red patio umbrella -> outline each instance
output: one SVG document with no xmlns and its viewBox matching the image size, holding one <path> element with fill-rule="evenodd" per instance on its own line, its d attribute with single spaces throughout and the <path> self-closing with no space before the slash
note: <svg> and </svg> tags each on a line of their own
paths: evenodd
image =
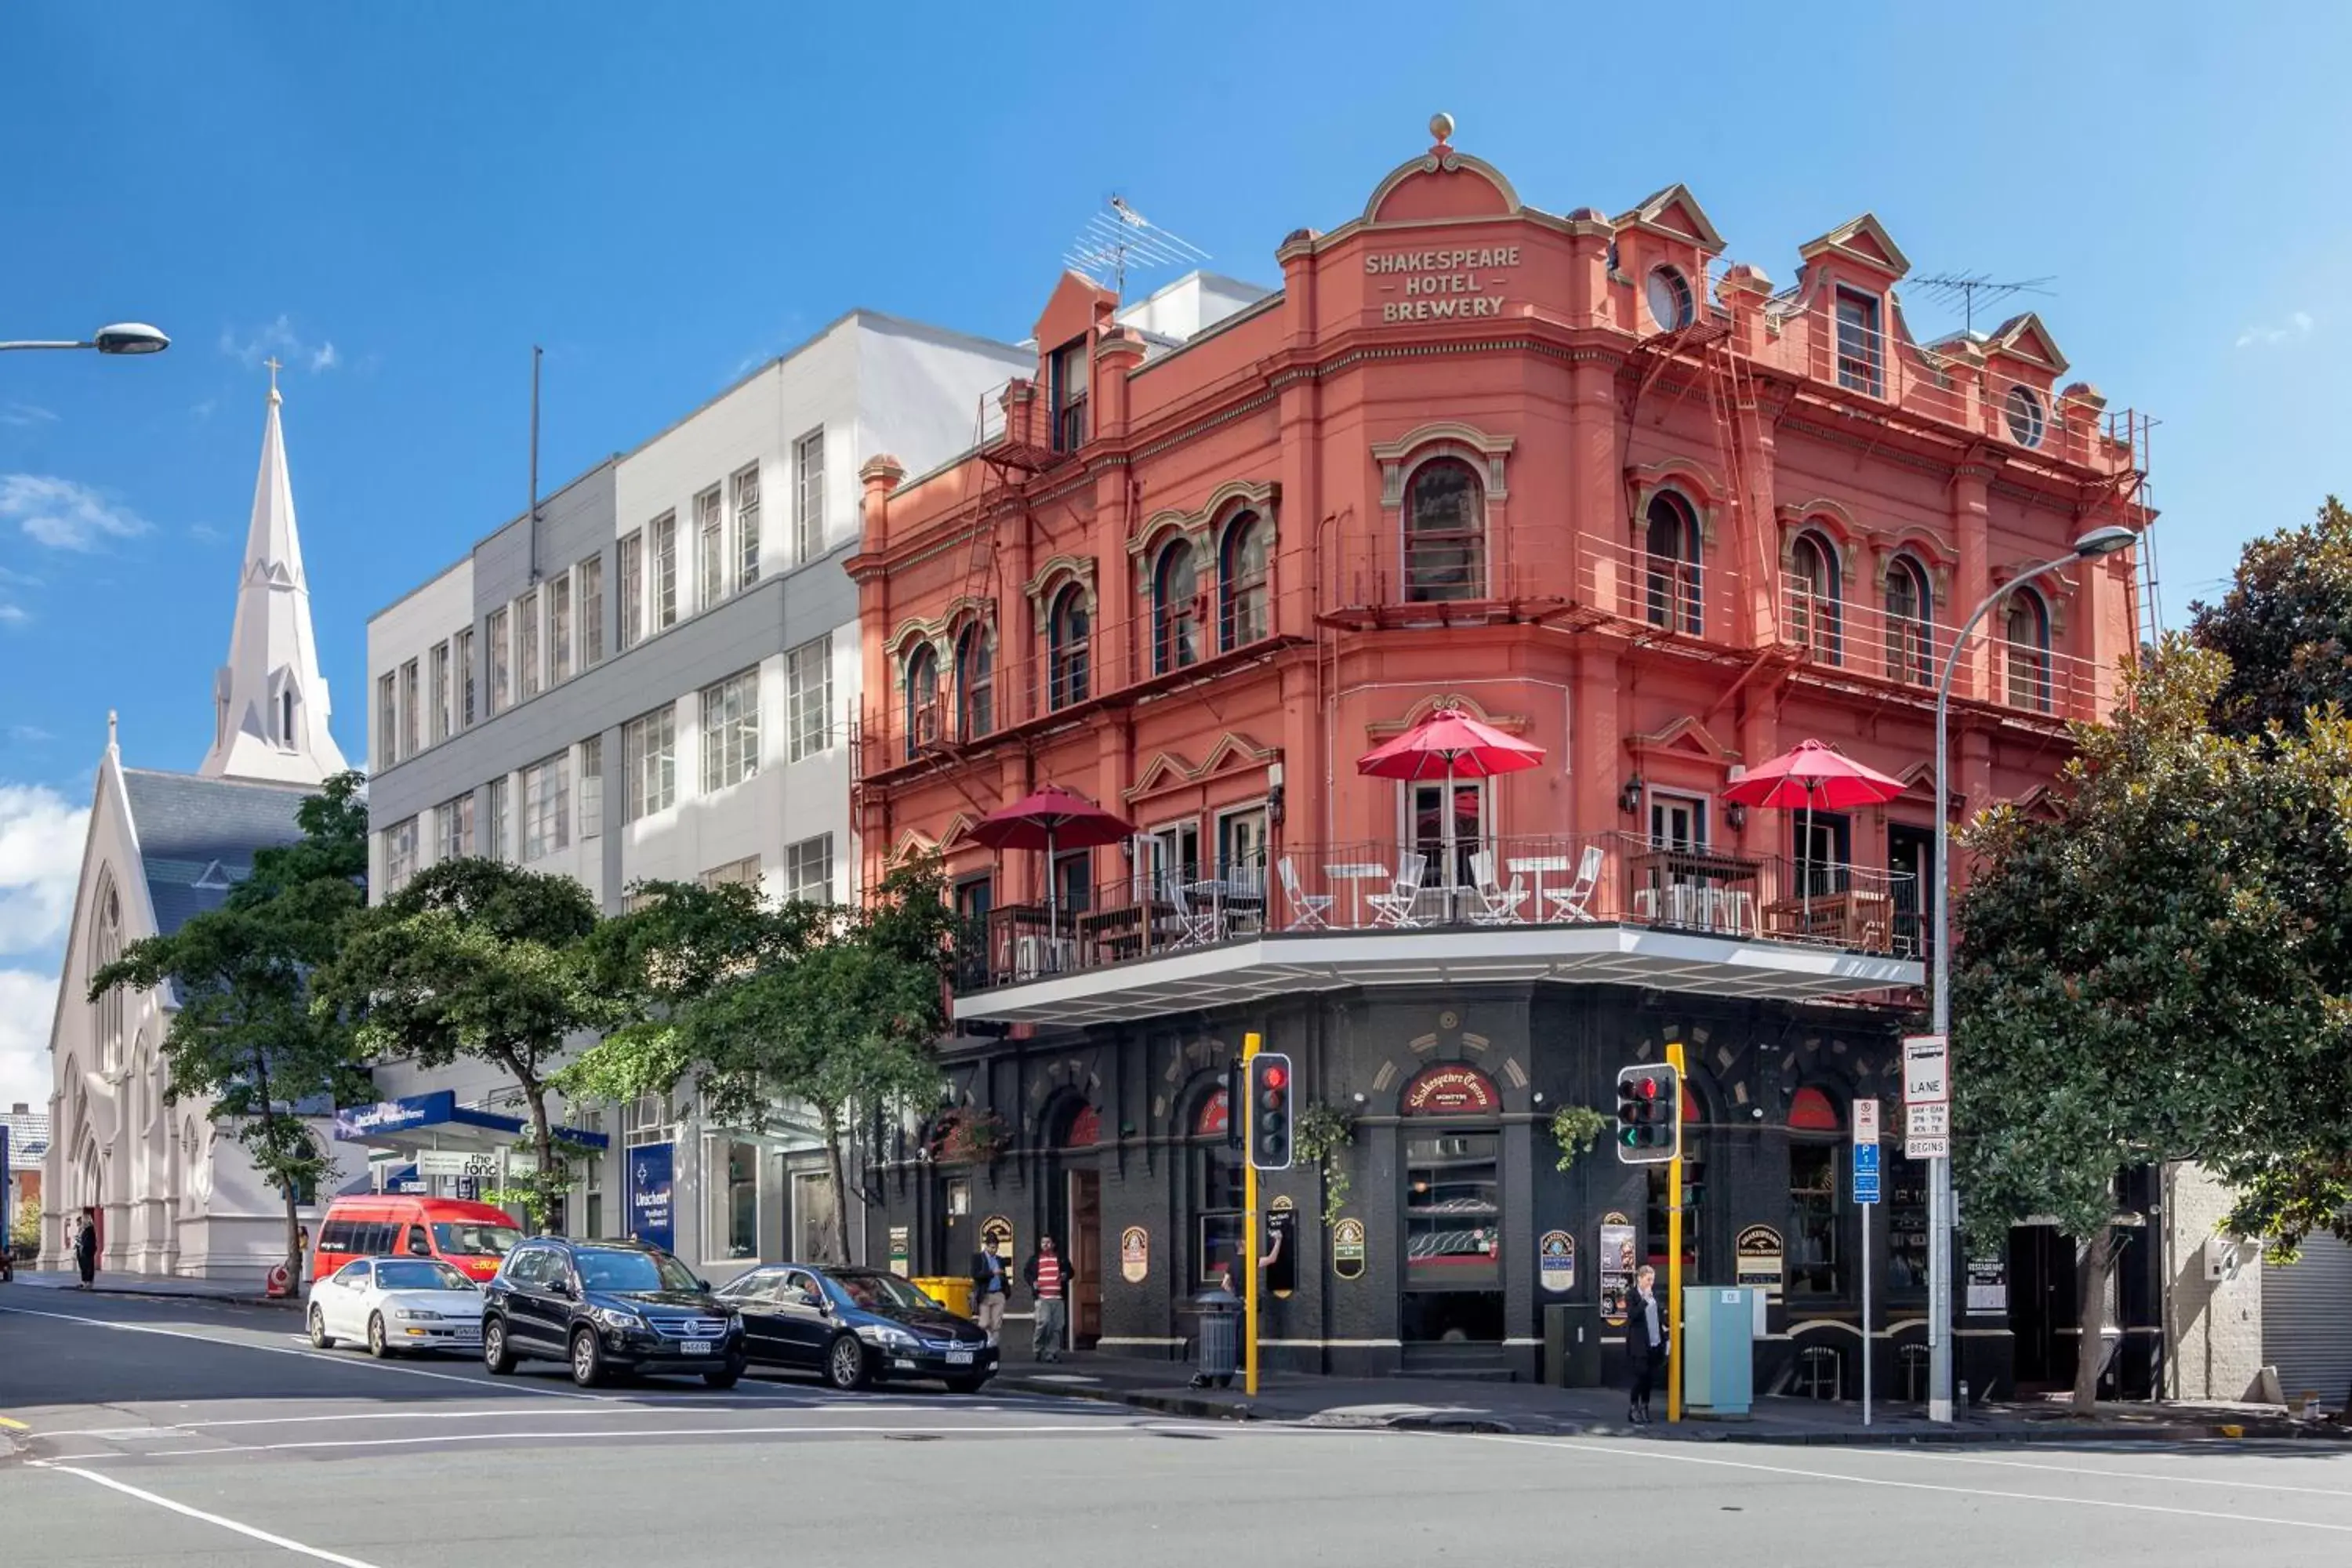
<svg viewBox="0 0 2352 1568">
<path fill-rule="evenodd" d="M 1780 809 L 1803 808 L 1806 826 L 1800 843 L 1800 873 L 1804 899 L 1810 903 L 1810 884 L 1803 872 L 1811 815 L 1816 805 L 1838 808 L 1883 804 L 1905 793 L 1904 784 L 1843 755 L 1817 739 L 1807 739 L 1787 752 L 1757 766 L 1722 793 L 1727 802 Z"/>
<path fill-rule="evenodd" d="M 1547 754 L 1542 747 L 1506 733 L 1460 710 L 1446 707 L 1433 711 L 1411 729 L 1358 759 L 1359 773 L 1412 782 L 1443 776 L 1445 789 L 1442 832 L 1448 886 L 1454 883 L 1455 811 L 1454 782 L 1457 776 L 1482 778 L 1537 767 Z"/>
<path fill-rule="evenodd" d="M 1129 822 L 1076 793 L 1058 785 L 1046 785 L 1019 801 L 986 815 L 967 830 L 971 839 L 994 848 L 1043 848 L 1046 854 L 1049 899 L 1049 930 L 1058 933 L 1058 886 L 1054 872 L 1054 858 L 1058 847 L 1085 848 L 1118 843 L 1137 831 Z"/>
</svg>

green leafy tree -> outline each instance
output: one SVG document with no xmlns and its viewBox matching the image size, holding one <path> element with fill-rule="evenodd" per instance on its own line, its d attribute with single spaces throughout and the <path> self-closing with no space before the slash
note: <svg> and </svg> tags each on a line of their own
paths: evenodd
<svg viewBox="0 0 2352 1568">
<path fill-rule="evenodd" d="M 2232 672 L 2217 698 L 2215 720 L 2227 732 L 2252 736 L 2275 723 L 2294 733 L 2303 731 L 2306 711 L 2332 703 L 2352 710 L 2352 510 L 2329 495 L 2310 524 L 2256 538 L 2245 546 L 2231 588 L 2218 604 L 2193 605 L 2192 636 L 2199 644 L 2228 658 Z"/>
<path fill-rule="evenodd" d="M 462 858 L 436 863 L 355 921 L 342 949 L 318 979 L 322 1006 L 353 1025 L 362 1048 L 371 1055 L 438 1067 L 467 1058 L 494 1065 L 515 1085 L 528 1110 L 537 1169 L 503 1196 L 524 1208 L 534 1226 L 544 1231 L 570 1182 L 570 1161 L 555 1137 L 550 1110 L 551 1079 L 571 1039 L 625 1021 L 625 1006 L 596 985 L 592 943 L 599 911 L 586 889 L 571 878 L 535 872 L 487 858 Z"/>
<path fill-rule="evenodd" d="M 353 1037 L 341 1019 L 311 1005 L 314 978 L 336 955 L 364 907 L 367 819 L 361 773 L 337 774 L 298 807 L 300 841 L 257 852 L 253 874 L 235 887 L 222 907 L 194 915 L 174 932 L 140 941 L 90 978 L 92 1001 L 120 986 L 140 991 L 169 984 L 178 1003 L 159 1049 L 167 1070 L 164 1100 L 203 1099 L 210 1102 L 209 1119 L 230 1133 L 284 1198 L 289 1273 L 299 1277 L 299 1194 L 325 1181 L 333 1165 L 303 1108 L 364 1098 L 369 1086 L 355 1059 Z"/>
<path fill-rule="evenodd" d="M 13 1220 L 8 1239 L 16 1248 L 29 1252 L 37 1250 L 40 1239 L 41 1219 L 39 1199 L 28 1196 L 21 1201 Z"/>
<path fill-rule="evenodd" d="M 2133 701 L 2111 728 L 2081 730 L 2058 821 L 2040 822 L 2002 808 L 1979 820 L 1965 839 L 1981 863 L 1958 909 L 1954 992 L 1956 1163 L 1974 1228 L 2045 1215 L 2079 1245 L 2080 1345 L 2101 1346 L 2106 1286 L 2117 1250 L 2116 1176 L 2129 1165 L 2200 1160 L 2230 1175 L 2259 1159 L 2288 1155 L 2330 1127 L 2328 1114 L 2285 1102 L 2318 1082 L 2331 1006 L 2325 976 L 2341 937 L 2315 929 L 2311 879 L 2295 859 L 2331 830 L 2312 810 L 2311 772 L 2281 763 L 2281 738 L 2217 735 L 2206 721 L 2230 674 L 2227 661 L 2173 638 L 2133 680 Z M 2085 1352 L 2075 1377 L 2076 1407 L 2092 1405 L 2101 1357 Z"/>
</svg>

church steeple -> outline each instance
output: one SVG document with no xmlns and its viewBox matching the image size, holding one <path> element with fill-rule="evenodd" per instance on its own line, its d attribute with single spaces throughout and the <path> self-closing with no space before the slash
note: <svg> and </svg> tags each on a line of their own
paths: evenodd
<svg viewBox="0 0 2352 1568">
<path fill-rule="evenodd" d="M 205 776 L 292 784 L 316 784 L 348 766 L 329 731 L 330 704 L 327 684 L 320 669 L 280 425 L 277 362 L 273 361 L 260 467 L 247 537 L 227 660 L 215 674 L 215 738 L 198 772 Z"/>
</svg>

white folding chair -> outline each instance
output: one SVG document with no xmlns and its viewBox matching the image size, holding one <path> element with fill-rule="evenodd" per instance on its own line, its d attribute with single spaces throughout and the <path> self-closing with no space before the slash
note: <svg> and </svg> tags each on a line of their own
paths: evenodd
<svg viewBox="0 0 2352 1568">
<path fill-rule="evenodd" d="M 1293 859 L 1289 856 L 1283 856 L 1278 862 L 1278 869 L 1285 895 L 1293 915 L 1286 929 L 1289 931 L 1328 930 L 1326 917 L 1334 901 L 1334 895 L 1304 893 Z"/>
<path fill-rule="evenodd" d="M 1555 918 L 1561 922 L 1584 922 L 1595 919 L 1590 909 L 1591 902 L 1598 889 L 1605 860 L 1604 850 L 1598 845 L 1588 845 L 1582 851 L 1575 880 L 1568 889 L 1550 891 L 1548 895 L 1555 909 Z"/>
<path fill-rule="evenodd" d="M 1390 893 L 1367 895 L 1367 900 L 1376 910 L 1374 926 L 1402 929 L 1417 927 L 1421 922 L 1415 910 L 1427 869 L 1425 856 L 1408 853 Z"/>
<path fill-rule="evenodd" d="M 1180 923 L 1177 940 L 1181 944 L 1189 945 L 1214 942 L 1217 938 L 1218 917 L 1214 909 L 1202 910 L 1192 900 L 1190 889 L 1178 879 L 1171 876 L 1166 884 L 1167 898 Z"/>
<path fill-rule="evenodd" d="M 1472 857 L 1473 879 L 1482 907 L 1470 912 L 1470 921 L 1475 924 L 1492 926 L 1517 922 L 1519 910 L 1528 898 L 1524 878 L 1517 875 L 1508 889 L 1498 886 L 1496 879 L 1496 858 L 1492 851 L 1480 850 Z"/>
</svg>

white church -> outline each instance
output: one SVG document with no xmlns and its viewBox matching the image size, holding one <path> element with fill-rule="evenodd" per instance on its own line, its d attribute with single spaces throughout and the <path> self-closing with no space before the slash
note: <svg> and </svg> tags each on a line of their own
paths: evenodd
<svg viewBox="0 0 2352 1568">
<path fill-rule="evenodd" d="M 45 1169 L 42 1268 L 70 1268 L 70 1217 L 90 1208 L 100 1216 L 101 1279 L 108 1271 L 258 1281 L 284 1257 L 284 1199 L 251 1165 L 238 1143 L 212 1126 L 204 1102 L 164 1103 L 166 1072 L 158 1049 L 173 1005 L 168 988 L 86 1001 L 89 975 L 141 938 L 173 931 L 194 913 L 217 907 L 251 867 L 255 849 L 298 841 L 297 807 L 326 778 L 348 766 L 329 731 L 330 696 L 319 665 L 273 374 L 260 465 L 226 659 L 215 679 L 215 739 L 194 773 L 125 767 L 111 720 L 100 761 L 51 1037 L 53 1129 Z"/>
</svg>

